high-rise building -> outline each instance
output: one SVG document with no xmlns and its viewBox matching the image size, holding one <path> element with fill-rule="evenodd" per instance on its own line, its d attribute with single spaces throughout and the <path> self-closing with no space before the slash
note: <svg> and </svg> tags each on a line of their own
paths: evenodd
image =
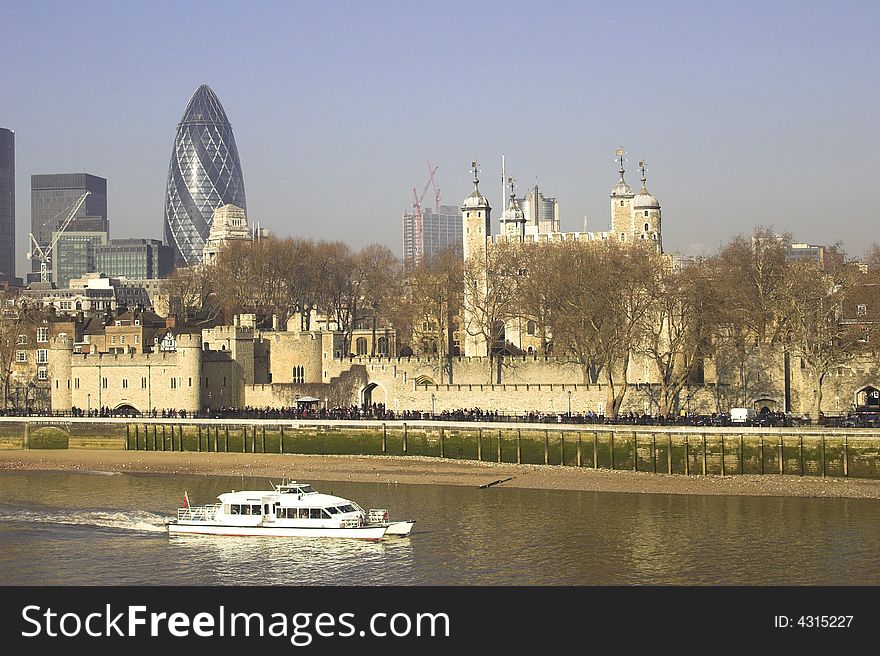
<svg viewBox="0 0 880 656">
<path fill-rule="evenodd" d="M 106 232 L 66 231 L 57 238 L 51 262 L 52 270 L 52 280 L 59 289 L 68 286 L 71 280 L 96 272 L 115 278 L 139 279 L 152 279 L 169 277 L 173 269 L 173 249 L 154 239 L 119 239 L 109 240 Z"/>
<path fill-rule="evenodd" d="M 202 85 L 195 91 L 186 108 L 178 126 L 170 164 L 166 192 L 164 226 L 165 242 L 174 248 L 176 266 L 187 266 L 201 263 L 205 242 L 209 234 L 214 210 L 226 204 L 231 204 L 246 210 L 245 190 L 239 157 L 231 125 L 219 100 L 210 87 Z"/>
<path fill-rule="evenodd" d="M 109 233 L 109 222 L 107 212 L 107 179 L 85 173 L 61 174 L 31 175 L 31 231 L 40 247 L 46 251 L 51 241 L 53 233 L 57 232 L 78 200 L 86 191 L 90 192 L 64 232 L 98 232 Z M 29 281 L 39 280 L 40 262 L 36 256 L 32 261 L 32 273 L 27 276 Z"/>
<path fill-rule="evenodd" d="M 113 239 L 108 243 L 95 246 L 95 270 L 111 277 L 122 277 L 130 279 L 152 279 L 169 277 L 173 269 L 174 253 L 172 248 L 155 239 Z"/>
<path fill-rule="evenodd" d="M 538 234 L 560 232 L 559 208 L 557 198 L 545 197 L 536 184 L 530 192 L 523 197 L 516 199 L 517 204 L 524 214 L 526 234 Z"/>
<path fill-rule="evenodd" d="M 422 223 L 420 232 L 416 213 L 404 213 L 403 218 L 403 236 L 404 262 L 407 267 L 417 265 L 427 258 L 431 257 L 447 247 L 455 247 L 460 250 L 462 246 L 462 219 L 460 209 L 456 206 L 440 205 L 438 213 L 434 208 L 428 207 L 422 208 Z"/>
<path fill-rule="evenodd" d="M 0 280 L 14 281 L 15 277 L 15 166 L 14 131 L 4 128 L 0 128 Z"/>
<path fill-rule="evenodd" d="M 53 250 L 51 262 L 51 281 L 59 288 L 64 288 L 68 286 L 71 279 L 82 277 L 86 273 L 97 271 L 96 266 L 96 250 L 98 246 L 108 243 L 108 236 L 106 232 L 73 231 L 67 230 L 58 236 Z"/>
</svg>

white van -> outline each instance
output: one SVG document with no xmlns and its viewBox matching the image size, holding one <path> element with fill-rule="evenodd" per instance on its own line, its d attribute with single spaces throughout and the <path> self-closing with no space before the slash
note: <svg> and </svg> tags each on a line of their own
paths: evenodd
<svg viewBox="0 0 880 656">
<path fill-rule="evenodd" d="M 731 423 L 748 423 L 755 419 L 756 413 L 754 409 L 750 408 L 732 408 L 730 412 L 730 417 Z"/>
</svg>

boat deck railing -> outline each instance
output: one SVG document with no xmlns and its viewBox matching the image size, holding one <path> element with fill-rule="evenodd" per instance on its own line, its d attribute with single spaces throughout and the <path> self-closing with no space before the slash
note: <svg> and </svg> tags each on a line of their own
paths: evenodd
<svg viewBox="0 0 880 656">
<path fill-rule="evenodd" d="M 210 504 L 210 505 L 181 508 L 178 509 L 178 521 L 209 521 L 213 520 L 215 515 L 221 504 Z"/>
</svg>

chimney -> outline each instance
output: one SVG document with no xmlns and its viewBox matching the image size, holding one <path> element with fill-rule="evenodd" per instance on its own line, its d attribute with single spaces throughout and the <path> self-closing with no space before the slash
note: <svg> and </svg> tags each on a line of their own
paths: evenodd
<svg viewBox="0 0 880 656">
<path fill-rule="evenodd" d="M 278 331 L 280 330 L 279 326 L 280 324 L 278 315 L 274 314 L 272 316 L 272 330 L 274 331 Z"/>
</svg>

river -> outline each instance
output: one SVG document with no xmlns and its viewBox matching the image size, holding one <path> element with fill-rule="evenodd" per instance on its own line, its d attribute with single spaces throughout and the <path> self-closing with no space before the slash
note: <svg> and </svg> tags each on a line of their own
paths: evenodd
<svg viewBox="0 0 880 656">
<path fill-rule="evenodd" d="M 660 495 L 340 482 L 316 482 L 317 490 L 353 499 L 365 507 L 389 507 L 392 518 L 416 518 L 412 537 L 375 543 L 341 540 L 214 537 L 167 537 L 163 520 L 175 515 L 186 490 L 193 504 L 213 503 L 217 494 L 234 489 L 266 489 L 267 479 L 173 475 L 141 475 L 100 472 L 27 472 L 0 474 L 0 585 L 620 585 L 639 584 L 717 585 L 880 585 L 880 501 L 856 499 Z"/>
</svg>

